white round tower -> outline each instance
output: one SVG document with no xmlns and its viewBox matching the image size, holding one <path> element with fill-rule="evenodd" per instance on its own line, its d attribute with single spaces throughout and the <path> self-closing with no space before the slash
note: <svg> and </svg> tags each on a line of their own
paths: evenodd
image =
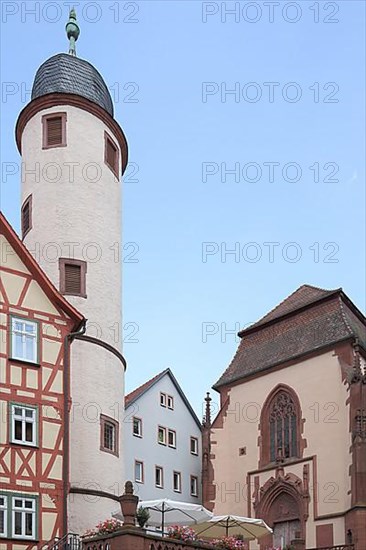
<svg viewBox="0 0 366 550">
<path fill-rule="evenodd" d="M 121 243 L 121 177 L 127 164 L 127 143 L 122 130 L 114 118 L 113 105 L 108 89 L 101 76 L 91 64 L 75 56 L 75 42 L 79 33 L 73 10 L 67 28 L 70 45 L 69 54 L 55 55 L 42 64 L 35 77 L 31 101 L 19 115 L 16 130 L 17 145 L 22 156 L 22 229 L 24 242 L 54 284 L 87 319 L 85 335 L 77 335 L 70 347 L 70 361 L 66 357 L 64 389 L 70 400 L 70 412 L 65 427 L 63 476 L 69 490 L 69 497 L 64 509 L 64 530 L 80 533 L 109 517 L 118 506 L 115 498 L 122 493 L 124 480 L 123 447 L 124 360 L 122 356 L 121 283 L 122 272 Z M 70 388 L 66 383 L 70 371 Z"/>
</svg>

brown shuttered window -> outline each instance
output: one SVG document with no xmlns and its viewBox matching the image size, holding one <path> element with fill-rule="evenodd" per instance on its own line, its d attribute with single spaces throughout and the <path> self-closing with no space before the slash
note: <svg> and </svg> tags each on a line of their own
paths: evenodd
<svg viewBox="0 0 366 550">
<path fill-rule="evenodd" d="M 64 258 L 60 258 L 59 262 L 60 274 L 60 290 L 62 294 L 86 297 L 86 262 L 81 260 L 68 259 Z"/>
<path fill-rule="evenodd" d="M 79 295 L 81 292 L 81 265 L 69 264 L 65 263 L 65 293 L 70 294 L 74 294 Z"/>
<path fill-rule="evenodd" d="M 113 141 L 107 133 L 105 133 L 105 162 L 109 167 L 117 178 L 119 178 L 119 157 L 117 145 Z"/>
<path fill-rule="evenodd" d="M 21 213 L 21 219 L 22 237 L 24 240 L 25 235 L 29 232 L 32 227 L 32 195 L 30 195 L 24 202 L 22 206 Z"/>
<path fill-rule="evenodd" d="M 47 119 L 47 146 L 53 146 L 62 144 L 62 117 L 55 117 Z"/>
<path fill-rule="evenodd" d="M 42 117 L 43 129 L 43 148 L 50 148 L 55 147 L 66 146 L 66 113 L 55 113 L 51 115 L 46 115 Z"/>
</svg>

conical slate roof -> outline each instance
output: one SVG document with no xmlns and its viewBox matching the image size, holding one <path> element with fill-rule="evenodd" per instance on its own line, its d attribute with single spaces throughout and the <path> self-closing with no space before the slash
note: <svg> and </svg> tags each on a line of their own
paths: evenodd
<svg viewBox="0 0 366 550">
<path fill-rule="evenodd" d="M 66 93 L 79 95 L 95 103 L 101 107 L 113 117 L 114 111 L 112 99 L 108 89 L 100 73 L 88 62 L 75 56 L 63 53 L 60 53 L 48 59 L 41 65 L 36 74 L 32 89 L 32 100 L 51 93 Z"/>
</svg>

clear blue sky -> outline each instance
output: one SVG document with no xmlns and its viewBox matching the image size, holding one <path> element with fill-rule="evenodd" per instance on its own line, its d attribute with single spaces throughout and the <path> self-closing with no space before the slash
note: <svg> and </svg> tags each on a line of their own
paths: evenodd
<svg viewBox="0 0 366 550">
<path fill-rule="evenodd" d="M 227 367 L 238 345 L 235 336 L 223 332 L 255 321 L 304 282 L 326 288 L 342 287 L 359 308 L 365 309 L 365 110 L 364 52 L 365 4 L 361 1 L 282 3 L 271 8 L 262 3 L 239 2 L 240 12 L 230 16 L 221 11 L 221 2 L 149 1 L 134 2 L 75 2 L 81 32 L 76 53 L 96 66 L 116 95 L 116 117 L 129 140 L 130 160 L 139 171 L 134 177 L 130 167 L 124 186 L 123 215 L 124 243 L 138 243 L 137 263 L 128 262 L 136 245 L 125 250 L 123 314 L 126 326 L 124 352 L 128 362 L 127 392 L 169 365 L 201 417 L 203 395 Z M 2 2 L 2 162 L 20 162 L 14 140 L 14 127 L 19 111 L 23 108 L 37 68 L 47 58 L 68 48 L 64 27 L 68 17 L 67 2 Z M 2 182 L 1 207 L 13 226 L 19 231 L 20 177 L 16 175 Z M 134 326 L 138 324 L 137 342 L 129 342 Z M 225 255 L 225 248 L 238 250 L 241 256 Z M 224 174 L 236 166 L 241 174 Z M 240 95 L 224 94 L 234 87 Z M 226 2 L 227 10 L 234 8 L 235 2 Z"/>
</svg>

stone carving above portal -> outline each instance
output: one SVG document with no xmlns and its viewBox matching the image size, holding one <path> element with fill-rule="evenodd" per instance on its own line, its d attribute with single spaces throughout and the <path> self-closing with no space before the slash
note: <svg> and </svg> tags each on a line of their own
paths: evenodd
<svg viewBox="0 0 366 550">
<path fill-rule="evenodd" d="M 253 494 L 256 517 L 262 517 L 271 527 L 275 522 L 284 521 L 290 521 L 298 519 L 301 525 L 301 531 L 304 532 L 304 525 L 308 518 L 309 514 L 309 503 L 310 499 L 309 488 L 309 465 L 304 465 L 303 470 L 303 479 L 301 479 L 293 473 L 284 473 L 283 465 L 279 464 L 276 471 L 276 475 L 268 479 L 261 488 L 256 487 Z"/>
</svg>

